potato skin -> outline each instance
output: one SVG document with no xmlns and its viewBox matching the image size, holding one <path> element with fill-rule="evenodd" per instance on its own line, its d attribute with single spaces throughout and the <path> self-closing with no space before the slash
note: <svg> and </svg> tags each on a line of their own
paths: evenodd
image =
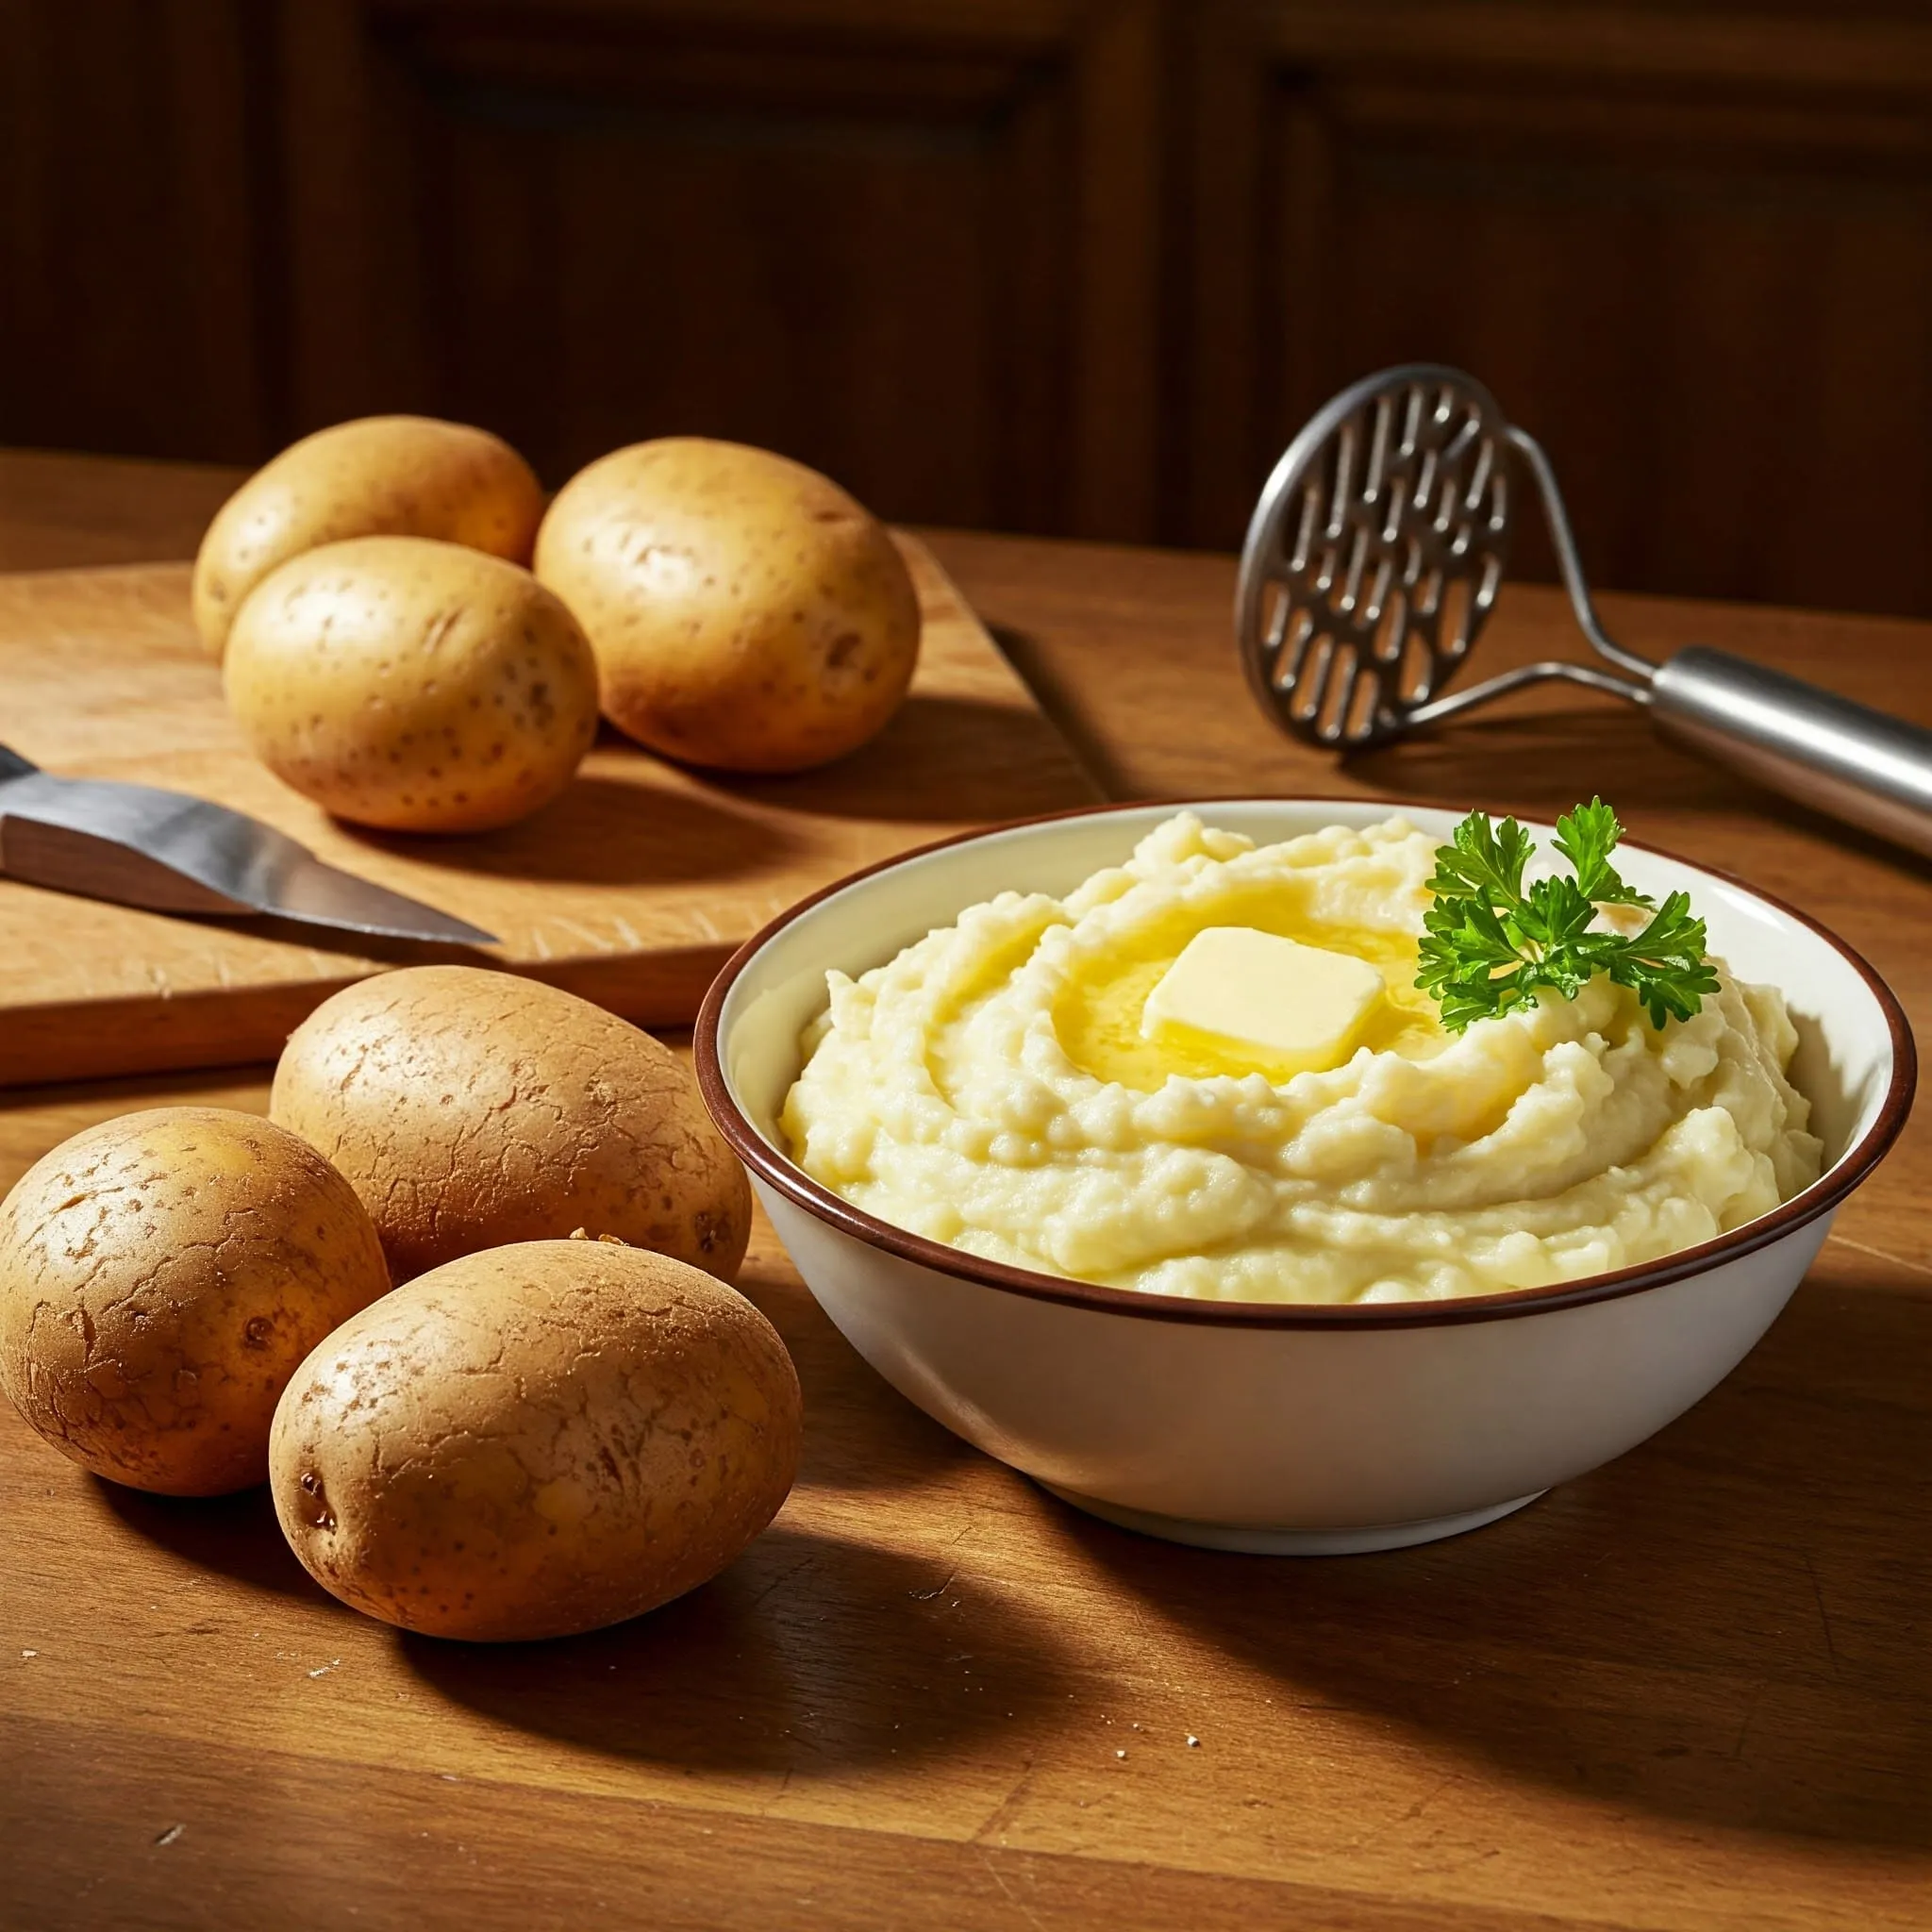
<svg viewBox="0 0 1932 1932">
<path fill-rule="evenodd" d="M 280 562 L 324 543 L 367 535 L 414 535 L 463 544 L 518 563 L 527 563 L 542 508 L 541 489 L 526 462 L 508 444 L 485 430 L 430 418 L 396 415 L 356 419 L 317 431 L 287 448 L 245 482 L 216 514 L 199 548 L 192 579 L 192 608 L 197 628 L 211 653 L 221 656 L 236 614 L 253 587 Z"/>
<path fill-rule="evenodd" d="M 797 1474 L 802 1403 L 794 1368 L 775 1330 L 750 1303 L 698 1269 L 608 1242 L 568 1241 L 522 1243 L 470 1256 L 417 1279 L 347 1323 L 313 1352 L 289 1385 L 275 1415 L 272 1453 L 274 1507 L 295 1555 L 321 1585 L 359 1611 L 419 1632 L 475 1641 L 529 1640 L 574 1634 L 634 1617 L 703 1583 L 729 1563 L 774 1516 Z"/>
<path fill-rule="evenodd" d="M 31 1427 L 95 1475 L 162 1494 L 212 1495 L 250 1487 L 267 1478 L 269 1431 L 277 1397 L 301 1361 L 332 1328 L 388 1291 L 389 1279 L 374 1226 L 346 1182 L 308 1144 L 257 1116 L 219 1108 L 172 1108 L 132 1113 L 92 1126 L 54 1149 L 25 1174 L 0 1207 L 0 1383 Z"/>
<path fill-rule="evenodd" d="M 563 991 L 505 972 L 433 965 L 385 973 L 333 994 L 291 1035 L 275 1074 L 270 1118 L 310 1142 L 342 1173 L 370 1210 L 399 1282 L 476 1250 L 586 1230 L 675 1257 L 729 1280 L 742 1259 L 749 1235 L 752 1198 L 742 1167 L 708 1117 L 690 1074 L 673 1053 L 637 1027 Z"/>
<path fill-rule="evenodd" d="M 342 819 L 393 830 L 459 832 L 497 827 L 527 816 L 563 791 L 594 739 L 597 720 L 596 670 L 591 650 L 570 611 L 525 571 L 472 548 L 413 537 L 374 537 L 308 550 L 270 574 L 248 596 L 230 633 L 224 677 L 229 706 L 256 755 L 290 786 Z"/>
<path fill-rule="evenodd" d="M 921 617 L 907 565 L 882 525 L 847 494 L 815 471 L 769 452 L 706 439 L 672 438 L 632 445 L 590 464 L 560 490 L 538 531 L 534 570 L 577 614 L 598 657 L 604 712 L 621 730 L 654 750 L 699 765 L 743 772 L 786 773 L 822 764 L 851 751 L 879 731 L 901 704 L 917 661 Z"/>
</svg>

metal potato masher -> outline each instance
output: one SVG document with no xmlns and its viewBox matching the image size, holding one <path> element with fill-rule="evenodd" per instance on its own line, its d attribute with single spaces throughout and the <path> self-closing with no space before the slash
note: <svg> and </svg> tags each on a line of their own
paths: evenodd
<svg viewBox="0 0 1932 1932">
<path fill-rule="evenodd" d="M 1694 645 L 1653 664 L 1608 637 L 1594 609 L 1549 458 L 1529 434 L 1507 422 L 1484 387 L 1457 369 L 1418 363 L 1362 379 L 1324 406 L 1289 445 L 1265 486 L 1246 535 L 1237 597 L 1237 641 L 1249 683 L 1261 706 L 1293 737 L 1340 752 L 1385 744 L 1532 683 L 1559 678 L 1644 705 L 1660 729 L 1790 796 L 1932 857 L 1932 732 L 1727 653 Z M 1608 668 L 1554 659 L 1522 667 L 1449 694 L 1440 694 L 1468 656 L 1502 588 L 1511 532 L 1513 452 L 1535 478 L 1567 591 L 1583 632 Z"/>
</svg>

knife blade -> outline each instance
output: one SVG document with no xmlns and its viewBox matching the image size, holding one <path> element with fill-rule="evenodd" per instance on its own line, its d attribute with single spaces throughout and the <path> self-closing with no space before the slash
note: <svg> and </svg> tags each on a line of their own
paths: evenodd
<svg viewBox="0 0 1932 1932">
<path fill-rule="evenodd" d="M 0 874 L 40 886 L 163 912 L 214 914 L 260 913 L 372 936 L 478 944 L 497 943 L 495 936 L 460 919 L 325 863 L 294 839 L 239 811 L 176 791 L 117 781 L 58 777 L 0 745 Z"/>
</svg>

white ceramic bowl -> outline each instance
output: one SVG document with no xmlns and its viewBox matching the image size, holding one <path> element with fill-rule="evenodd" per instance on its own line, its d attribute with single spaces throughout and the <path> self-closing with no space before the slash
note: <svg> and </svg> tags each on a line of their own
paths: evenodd
<svg viewBox="0 0 1932 1932">
<path fill-rule="evenodd" d="M 1399 1547 L 1481 1525 L 1636 1445 L 1697 1402 L 1743 1357 L 1785 1305 L 1827 1234 L 1835 1208 L 1883 1156 L 1907 1118 L 1916 1074 L 1911 1036 L 1895 998 L 1857 953 L 1801 914 L 1725 875 L 1626 841 L 1619 867 L 1642 891 L 1690 890 L 1716 950 L 1742 975 L 1782 988 L 1803 1035 L 1795 1074 L 1826 1144 L 1826 1171 L 1816 1184 L 1759 1221 L 1663 1260 L 1548 1289 L 1451 1301 L 1337 1307 L 1205 1302 L 1102 1288 L 986 1261 L 880 1222 L 818 1185 L 794 1165 L 774 1123 L 800 1064 L 799 1032 L 824 1003 L 828 967 L 858 974 L 1004 888 L 1063 891 L 1128 850 L 1179 804 L 1073 813 L 948 841 L 857 875 L 788 911 L 737 955 L 711 989 L 699 1020 L 695 1048 L 704 1095 L 809 1289 L 851 1343 L 894 1388 L 950 1429 L 1083 1508 L 1128 1527 L 1210 1547 L 1307 1555 Z M 1366 825 L 1396 811 L 1445 840 L 1460 813 L 1401 802 L 1244 798 L 1194 804 L 1207 821 L 1269 842 L 1337 823 Z"/>
</svg>

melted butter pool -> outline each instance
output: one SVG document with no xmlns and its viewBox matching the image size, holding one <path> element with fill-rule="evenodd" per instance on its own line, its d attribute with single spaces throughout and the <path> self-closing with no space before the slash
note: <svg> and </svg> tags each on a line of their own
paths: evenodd
<svg viewBox="0 0 1932 1932">
<path fill-rule="evenodd" d="M 1275 1081 L 1291 1077 L 1292 1069 L 1233 1048 L 1204 1032 L 1155 1042 L 1141 1037 L 1141 1013 L 1146 997 L 1197 931 L 1209 924 L 1243 924 L 1294 941 L 1361 958 L 1382 972 L 1386 999 L 1367 1020 L 1352 1048 L 1429 1058 L 1446 1043 L 1434 1003 L 1415 986 L 1417 942 L 1407 935 L 1320 924 L 1286 902 L 1243 905 L 1237 916 L 1224 908 L 1190 921 L 1174 921 L 1140 936 L 1136 943 L 1097 958 L 1061 991 L 1052 1013 L 1058 1039 L 1072 1061 L 1093 1077 L 1143 1091 L 1157 1091 L 1172 1074 L 1193 1078 L 1260 1074 Z"/>
</svg>

